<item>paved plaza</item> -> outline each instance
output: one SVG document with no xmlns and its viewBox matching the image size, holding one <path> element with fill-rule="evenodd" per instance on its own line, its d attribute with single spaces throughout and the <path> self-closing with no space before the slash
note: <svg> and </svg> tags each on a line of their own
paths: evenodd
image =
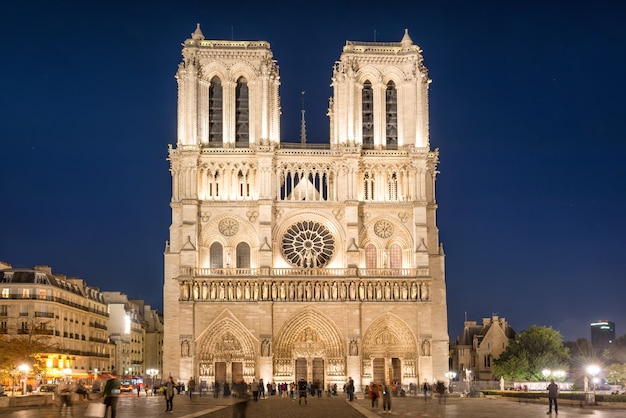
<svg viewBox="0 0 626 418">
<path fill-rule="evenodd" d="M 267 399 L 248 403 L 246 410 L 246 418 L 355 418 L 366 417 L 371 418 L 388 416 L 426 418 L 440 417 L 459 418 L 527 418 L 547 416 L 547 404 L 543 402 L 522 402 L 498 399 L 485 399 L 449 398 L 444 406 L 435 399 L 426 402 L 421 398 L 392 398 L 392 414 L 383 414 L 381 402 L 379 409 L 372 409 L 370 401 L 360 398 L 352 402 L 347 402 L 343 396 L 334 397 L 308 398 L 307 405 L 299 405 L 297 400 L 274 397 Z M 164 396 L 153 397 L 122 395 L 119 400 L 118 413 L 117 418 L 156 417 L 197 418 L 233 418 L 233 407 L 234 399 L 214 398 L 208 396 L 191 399 L 183 395 L 175 395 L 173 413 L 166 413 Z M 2 418 L 37 418 L 82 417 L 89 401 L 79 401 L 74 403 L 72 410 L 59 409 L 59 405 L 24 409 L 6 408 L 0 411 Z M 591 407 L 570 406 L 563 401 L 557 418 L 579 417 L 610 418 L 626 418 L 626 408 L 617 408 L 605 406 Z"/>
</svg>

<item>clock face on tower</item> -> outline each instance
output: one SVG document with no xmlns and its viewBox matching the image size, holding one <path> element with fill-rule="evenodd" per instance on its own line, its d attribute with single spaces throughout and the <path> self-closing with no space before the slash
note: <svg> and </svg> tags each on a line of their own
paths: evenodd
<svg viewBox="0 0 626 418">
<path fill-rule="evenodd" d="M 326 266 L 334 254 L 335 246 L 334 238 L 328 229 L 323 225 L 314 221 L 299 221 L 290 226 L 283 236 L 282 241 L 282 251 L 284 256 L 293 266 L 303 268 L 320 268 Z"/>
<path fill-rule="evenodd" d="M 392 223 L 386 220 L 379 220 L 374 226 L 374 231 L 376 235 L 382 238 L 389 238 L 393 233 L 394 228 L 393 227 Z"/>
</svg>

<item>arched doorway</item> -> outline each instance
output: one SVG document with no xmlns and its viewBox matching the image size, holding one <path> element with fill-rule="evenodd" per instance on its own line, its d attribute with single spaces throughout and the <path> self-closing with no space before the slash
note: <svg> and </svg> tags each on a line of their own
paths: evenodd
<svg viewBox="0 0 626 418">
<path fill-rule="evenodd" d="M 402 320 L 394 315 L 387 313 L 376 320 L 368 327 L 363 339 L 362 375 L 364 380 L 363 384 L 367 384 L 371 381 L 378 383 L 386 382 L 391 383 L 395 382 L 400 384 L 406 379 L 407 383 L 416 379 L 416 367 L 418 354 L 416 341 L 413 332 Z"/>
<path fill-rule="evenodd" d="M 326 385 L 336 383 L 342 385 L 346 378 L 346 362 L 345 343 L 338 328 L 330 318 L 320 311 L 311 308 L 307 308 L 296 313 L 287 321 L 283 325 L 277 335 L 274 346 L 274 381 L 279 382 L 290 382 L 302 379 L 318 385 L 323 389 Z"/>
<path fill-rule="evenodd" d="M 199 384 L 211 387 L 218 381 L 222 386 L 224 382 L 232 383 L 243 379 L 249 383 L 255 376 L 255 363 L 256 357 L 254 339 L 240 323 L 231 318 L 222 318 L 211 324 L 196 341 L 196 372 L 199 377 Z"/>
</svg>

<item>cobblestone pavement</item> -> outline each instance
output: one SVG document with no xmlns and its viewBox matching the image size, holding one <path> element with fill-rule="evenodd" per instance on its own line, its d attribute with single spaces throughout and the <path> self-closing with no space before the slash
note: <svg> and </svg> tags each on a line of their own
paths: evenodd
<svg viewBox="0 0 626 418">
<path fill-rule="evenodd" d="M 498 399 L 485 399 L 449 398 L 444 406 L 436 400 L 424 402 L 423 398 L 392 398 L 392 413 L 383 414 L 382 407 L 372 409 L 371 402 L 360 397 L 352 402 L 347 402 L 343 396 L 334 397 L 308 398 L 307 405 L 299 405 L 297 400 L 274 397 L 264 400 L 248 402 L 245 416 L 249 418 L 356 418 L 362 417 L 375 418 L 388 416 L 422 418 L 529 418 L 546 416 L 547 406 L 546 402 L 520 402 Z M 175 395 L 173 413 L 165 413 L 165 400 L 163 396 L 140 397 L 128 395 L 121 395 L 119 401 L 117 418 L 151 417 L 200 418 L 232 418 L 234 413 L 233 407 L 234 399 L 230 399 L 194 396 L 191 400 L 185 395 Z M 79 401 L 74 403 L 72 410 L 60 409 L 59 404 L 38 408 L 19 409 L 13 408 L 3 408 L 0 413 L 3 418 L 38 418 L 83 417 L 89 401 Z M 626 408 L 614 408 L 602 406 L 582 408 L 561 402 L 558 418 L 584 417 L 603 418 L 626 418 Z"/>
</svg>

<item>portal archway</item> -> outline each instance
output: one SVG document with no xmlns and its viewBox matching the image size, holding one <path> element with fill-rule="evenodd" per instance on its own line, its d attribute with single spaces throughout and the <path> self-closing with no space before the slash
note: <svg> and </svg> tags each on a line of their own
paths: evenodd
<svg viewBox="0 0 626 418">
<path fill-rule="evenodd" d="M 225 382 L 231 383 L 242 379 L 249 383 L 255 376 L 256 346 L 256 340 L 240 322 L 228 316 L 217 319 L 206 328 L 196 341 L 195 351 L 196 355 L 196 368 L 200 381 L 204 381 L 213 386 L 217 382 L 221 384 Z"/>
<path fill-rule="evenodd" d="M 274 346 L 274 379 L 278 382 L 289 382 L 296 381 L 301 378 L 324 386 L 330 383 L 339 383 L 345 381 L 346 373 L 346 352 L 344 340 L 339 329 L 329 317 L 320 311 L 311 308 L 307 308 L 294 314 L 292 318 L 285 322 L 277 334 Z"/>
<path fill-rule="evenodd" d="M 414 378 L 416 374 L 416 368 L 418 352 L 416 339 L 413 331 L 398 317 L 390 313 L 386 313 L 373 322 L 368 328 L 364 335 L 363 342 L 362 373 L 364 381 L 373 381 L 378 383 L 387 382 L 396 382 L 401 383 L 404 378 Z"/>
</svg>

